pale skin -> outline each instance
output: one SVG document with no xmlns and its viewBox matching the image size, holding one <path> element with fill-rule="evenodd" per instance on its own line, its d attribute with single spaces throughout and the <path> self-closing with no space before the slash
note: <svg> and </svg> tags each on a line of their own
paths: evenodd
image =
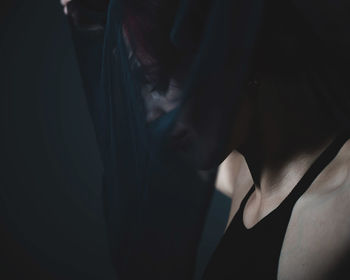
<svg viewBox="0 0 350 280">
<path fill-rule="evenodd" d="M 297 201 L 292 212 L 280 255 L 278 274 L 278 279 L 283 280 L 313 280 L 330 279 L 328 275 L 345 254 L 350 253 L 350 190 L 350 141 L 347 141 L 338 154 L 331 162 L 319 175 L 308 189 Z M 278 169 L 273 171 L 266 164 L 261 173 L 260 186 L 256 188 L 254 192 L 249 199 L 244 210 L 243 217 L 245 228 L 252 228 L 262 219 L 271 213 L 288 195 L 315 159 L 328 145 L 333 139 L 329 139 L 323 146 L 311 153 L 299 154 Z M 235 150 L 226 159 L 220 166 L 216 184 L 217 189 L 232 199 L 228 225 L 236 213 L 243 198 L 254 183 L 251 174 L 244 156 Z M 155 92 L 150 92 L 145 87 L 143 94 L 147 111 L 147 120 L 152 121 L 175 108 L 179 102 L 179 93 L 175 84 L 171 83 L 170 91 L 164 95 L 160 95 Z M 67 3 L 72 0 L 60 0 L 67 15 Z M 240 119 L 247 119 L 244 115 Z"/>
<path fill-rule="evenodd" d="M 60 0 L 60 2 L 63 7 L 64 14 L 67 15 L 68 14 L 67 5 L 71 0 Z"/>
<path fill-rule="evenodd" d="M 278 274 L 278 279 L 304 280 L 309 279 L 328 279 L 329 272 L 333 270 L 335 266 L 350 249 L 350 221 L 349 217 L 350 211 L 350 178 L 349 174 L 350 158 L 350 141 L 347 141 L 338 154 L 331 162 L 319 175 L 308 189 L 296 203 L 291 216 L 281 251 Z M 289 194 L 316 157 L 320 154 L 324 148 L 310 155 L 301 155 L 287 164 L 276 174 L 275 172 L 272 179 L 269 174 L 269 170 L 262 172 L 261 186 L 255 190 L 249 199 L 244 210 L 243 219 L 246 228 L 251 228 L 262 219 L 274 210 Z M 229 218 L 229 223 L 235 215 L 243 198 L 253 184 L 247 164 L 242 155 L 234 151 L 225 162 L 220 166 L 217 185 L 233 198 Z"/>
<path fill-rule="evenodd" d="M 242 200 L 252 186 L 255 185 L 255 190 L 249 198 L 243 212 L 243 224 L 248 229 L 253 228 L 256 224 L 278 207 L 290 193 L 314 161 L 328 146 L 334 140 L 334 135 L 322 140 L 312 151 L 301 151 L 282 161 L 277 166 L 268 158 L 290 150 L 290 144 L 295 140 L 304 140 L 318 130 L 309 125 L 307 131 L 311 133 L 308 136 L 300 123 L 294 121 L 298 114 L 303 114 L 305 124 L 312 115 L 287 106 L 288 110 L 282 112 L 278 109 L 285 104 L 282 98 L 266 90 L 258 90 L 256 94 L 246 98 L 248 103 L 242 103 L 242 112 L 238 113 L 236 127 L 247 119 L 246 124 L 238 129 L 233 129 L 233 139 L 241 138 L 246 145 L 243 149 L 236 148 L 221 165 L 219 169 L 217 184 L 219 188 L 231 196 L 232 201 L 228 224 L 229 224 L 239 208 Z M 334 159 L 326 166 L 296 203 L 291 214 L 280 255 L 278 273 L 278 279 L 306 280 L 333 279 L 332 273 L 337 271 L 337 265 L 350 255 L 350 249 L 350 139 L 343 146 Z M 288 141 L 278 141 L 283 138 L 281 131 L 290 136 L 294 136 Z M 248 162 L 260 162 L 257 167 L 252 169 Z M 259 134 L 249 133 L 260 129 L 265 133 Z M 256 115 L 255 121 L 249 121 L 251 114 Z M 290 120 L 287 126 L 285 120 Z"/>
</svg>

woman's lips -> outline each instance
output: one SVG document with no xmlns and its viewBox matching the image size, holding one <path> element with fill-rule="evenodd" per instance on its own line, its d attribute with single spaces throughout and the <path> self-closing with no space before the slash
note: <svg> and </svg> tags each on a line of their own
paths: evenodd
<svg viewBox="0 0 350 280">
<path fill-rule="evenodd" d="M 177 124 L 170 136 L 170 146 L 175 149 L 184 152 L 188 152 L 193 145 L 193 133 L 191 133 L 190 129 L 185 126 L 186 125 L 181 124 Z"/>
</svg>

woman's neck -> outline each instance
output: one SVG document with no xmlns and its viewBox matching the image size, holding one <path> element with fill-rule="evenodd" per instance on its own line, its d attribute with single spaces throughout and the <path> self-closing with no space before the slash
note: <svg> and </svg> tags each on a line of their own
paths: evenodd
<svg viewBox="0 0 350 280">
<path fill-rule="evenodd" d="M 329 144 L 328 142 L 320 148 L 309 153 L 302 153 L 289 159 L 285 162 L 281 162 L 279 166 L 271 165 L 269 161 L 260 160 L 261 166 L 253 165 L 253 167 L 251 162 L 255 160 L 245 154 L 244 156 L 246 160 L 254 181 L 255 186 L 261 192 L 262 196 L 269 196 L 289 194 L 294 187 L 301 179 L 312 164 L 327 147 Z"/>
<path fill-rule="evenodd" d="M 329 144 L 334 137 L 330 131 L 323 131 L 321 127 L 312 126 L 312 119 L 305 119 L 304 123 L 296 123 L 292 112 L 286 117 L 280 114 L 273 115 L 273 110 L 270 109 L 267 115 L 260 115 L 256 114 L 253 118 L 244 142 L 238 150 L 245 158 L 256 187 L 261 190 L 261 193 L 267 195 L 280 192 L 288 192 L 295 186 L 315 160 Z"/>
</svg>

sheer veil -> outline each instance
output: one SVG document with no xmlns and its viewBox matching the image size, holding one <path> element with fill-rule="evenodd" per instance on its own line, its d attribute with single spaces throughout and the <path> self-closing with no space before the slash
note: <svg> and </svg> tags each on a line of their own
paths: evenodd
<svg viewBox="0 0 350 280">
<path fill-rule="evenodd" d="M 180 0 L 169 39 L 176 48 L 182 51 L 194 54 L 184 85 L 184 99 L 180 107 L 151 125 L 146 124 L 144 107 L 140 92 L 142 84 L 133 71 L 124 42 L 122 25 L 125 14 L 125 2 L 121 0 L 110 0 L 105 33 L 101 79 L 102 83 L 101 94 L 105 97 L 101 108 L 105 108 L 97 128 L 105 170 L 104 186 L 106 215 L 108 222 L 113 255 L 116 261 L 118 274 L 127 273 L 130 260 L 141 261 L 137 254 L 145 256 L 152 246 L 144 243 L 154 243 L 154 261 L 151 256 L 147 261 L 154 264 L 162 258 L 166 259 L 166 252 L 156 248 L 162 246 L 172 250 L 177 250 L 150 229 L 153 224 L 157 232 L 175 231 L 171 226 L 181 225 L 180 221 L 166 222 L 173 210 L 159 209 L 163 204 L 153 198 L 162 193 L 161 188 L 167 188 L 178 201 L 187 201 L 188 205 L 196 205 L 192 213 L 193 233 L 183 244 L 191 244 L 191 256 L 194 257 L 213 188 L 214 170 L 209 180 L 204 181 L 199 178 L 193 166 L 185 164 L 170 151 L 166 149 L 166 138 L 180 111 L 185 110 L 188 104 L 201 104 L 189 113 L 192 121 L 200 123 L 205 119 L 210 127 L 212 119 L 219 119 L 219 126 L 228 127 L 235 106 L 219 115 L 212 115 L 211 108 L 225 104 L 236 104 L 244 93 L 242 89 L 254 75 L 253 59 L 259 46 L 265 42 L 261 39 L 270 32 L 266 29 L 266 11 L 275 5 L 279 9 L 271 14 L 279 15 L 272 19 L 283 19 L 285 10 L 273 1 L 257 0 L 248 1 L 216 0 Z M 295 0 L 287 2 L 295 8 L 318 38 L 316 42 L 326 45 L 324 54 L 334 62 L 340 51 L 344 52 L 343 58 L 350 41 L 343 28 L 337 34 L 329 32 L 333 22 L 338 22 L 342 27 L 349 26 L 349 19 L 337 16 L 347 4 L 342 1 L 331 1 L 341 3 L 329 18 L 322 17 L 322 22 L 313 10 L 317 6 L 322 13 L 327 9 L 326 1 L 306 1 Z M 328 91 L 324 98 L 339 99 L 347 103 L 337 101 L 337 105 L 333 110 L 344 123 L 348 123 L 348 99 L 344 94 L 333 95 Z M 180 244 L 182 237 L 172 236 Z M 143 272 L 148 271 L 147 264 L 141 264 L 144 268 Z M 223 133 L 221 138 L 224 146 L 226 137 Z M 184 218 L 184 224 L 188 225 L 191 221 Z M 175 273 L 174 278 L 183 276 Z M 345 89 L 339 82 L 338 87 Z M 202 16 L 197 16 L 200 9 Z M 315 2 L 313 6 L 308 2 Z M 339 109 L 342 105 L 346 109 Z"/>
</svg>

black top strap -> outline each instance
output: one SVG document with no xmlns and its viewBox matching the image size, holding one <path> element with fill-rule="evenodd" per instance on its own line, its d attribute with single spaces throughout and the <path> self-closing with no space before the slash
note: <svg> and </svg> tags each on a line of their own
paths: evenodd
<svg viewBox="0 0 350 280">
<path fill-rule="evenodd" d="M 294 202 L 292 205 L 294 206 L 295 202 L 303 195 L 313 182 L 326 166 L 335 158 L 339 151 L 343 146 L 346 141 L 350 138 L 350 131 L 346 131 L 339 134 L 333 141 L 319 156 L 313 163 L 301 179 L 297 184 L 289 195 L 289 199 Z"/>
<path fill-rule="evenodd" d="M 339 151 L 343 146 L 346 141 L 350 138 L 350 131 L 346 131 L 339 134 L 333 141 L 319 156 L 312 164 L 288 196 L 282 203 L 292 208 L 296 202 L 306 191 L 317 177 L 328 164 L 335 158 Z M 239 217 L 243 215 L 243 211 L 248 200 L 250 196 L 253 192 L 255 188 L 254 184 L 242 201 L 239 209 L 237 213 Z"/>
<path fill-rule="evenodd" d="M 254 184 L 247 193 L 243 199 L 237 212 L 235 216 L 236 217 L 237 217 L 242 220 L 243 220 L 243 212 L 246 204 L 250 196 L 251 196 L 255 189 L 255 188 Z"/>
</svg>

